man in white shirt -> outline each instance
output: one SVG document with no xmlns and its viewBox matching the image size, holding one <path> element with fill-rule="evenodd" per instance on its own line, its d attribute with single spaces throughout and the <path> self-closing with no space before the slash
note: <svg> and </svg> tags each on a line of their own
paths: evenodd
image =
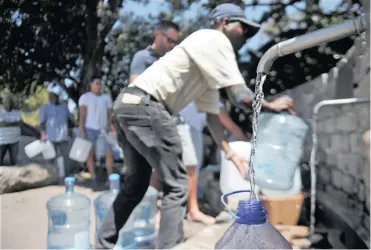
<svg viewBox="0 0 371 250">
<path fill-rule="evenodd" d="M 207 123 L 213 137 L 226 154 L 226 158 L 232 161 L 243 175 L 246 171 L 244 158 L 234 153 L 229 146 L 228 140 L 224 134 L 224 129 L 219 120 L 219 89 L 225 88 L 232 103 L 243 109 L 251 109 L 252 92 L 247 89 L 245 82 L 238 68 L 235 53 L 240 49 L 247 39 L 254 35 L 259 30 L 259 26 L 247 20 L 242 9 L 233 4 L 223 4 L 216 7 L 210 15 L 212 23 L 214 29 L 205 29 L 194 32 L 181 43 L 154 63 L 144 72 L 137 77 L 132 84 L 123 90 L 117 98 L 114 105 L 114 122 L 119 141 L 123 149 L 127 170 L 122 189 L 107 213 L 99 230 L 96 245 L 96 249 L 112 249 L 116 243 L 119 231 L 126 222 L 134 208 L 142 199 L 149 185 L 152 169 L 154 168 L 164 192 L 161 210 L 160 228 L 155 248 L 171 248 L 182 241 L 184 236 L 183 227 L 183 221 L 187 201 L 188 185 L 187 171 L 182 160 L 182 145 L 175 121 L 171 115 L 176 114 L 194 100 L 198 110 L 207 114 Z M 276 110 L 290 109 L 292 102 L 279 100 L 271 103 L 264 102 L 262 106 Z"/>
<path fill-rule="evenodd" d="M 92 180 L 95 182 L 96 178 L 95 174 L 94 163 L 95 155 L 94 155 L 96 143 L 103 132 L 107 132 L 111 130 L 112 120 L 112 101 L 109 95 L 101 93 L 101 80 L 95 77 L 90 84 L 90 91 L 82 95 L 79 100 L 80 120 L 80 136 L 92 142 L 93 143 L 93 147 L 89 154 L 87 165 Z M 105 160 L 107 172 L 108 175 L 112 173 L 113 158 L 112 149 L 108 142 L 105 140 L 100 140 L 104 142 Z"/>
<path fill-rule="evenodd" d="M 0 166 L 4 165 L 3 161 L 6 153 L 9 152 L 10 165 L 16 165 L 18 152 L 18 144 L 21 133 L 21 127 L 20 129 L 21 121 L 21 114 L 19 110 L 14 110 L 14 98 L 10 93 L 3 98 L 3 103 L 4 109 L 0 111 Z"/>
</svg>

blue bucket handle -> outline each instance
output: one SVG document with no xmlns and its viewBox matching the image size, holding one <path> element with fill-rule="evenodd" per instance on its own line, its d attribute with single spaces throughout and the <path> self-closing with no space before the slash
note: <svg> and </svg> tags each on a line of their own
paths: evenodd
<svg viewBox="0 0 371 250">
<path fill-rule="evenodd" d="M 239 217 L 231 210 L 227 204 L 226 205 L 225 198 L 226 198 L 231 195 L 238 193 L 249 192 L 251 192 L 251 190 L 237 190 L 239 191 L 235 191 L 224 194 L 221 197 L 221 201 L 226 208 L 227 210 L 231 215 L 234 219 L 238 219 Z M 255 194 L 256 198 L 259 200 L 260 200 L 258 196 L 258 195 Z"/>
</svg>

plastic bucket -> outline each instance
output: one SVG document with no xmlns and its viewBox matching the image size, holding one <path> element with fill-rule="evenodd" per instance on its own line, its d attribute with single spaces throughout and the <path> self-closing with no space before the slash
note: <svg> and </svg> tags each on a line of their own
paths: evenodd
<svg viewBox="0 0 371 250">
<path fill-rule="evenodd" d="M 234 165 L 232 161 L 225 159 L 225 154 L 222 150 L 221 155 L 221 163 L 220 184 L 220 188 L 223 194 L 229 193 L 241 190 L 246 190 L 251 188 L 250 182 L 243 178 L 240 173 L 236 166 Z M 241 141 L 235 141 L 229 143 L 232 150 L 237 154 L 244 157 L 247 163 L 246 165 L 247 173 L 248 169 L 248 163 L 250 159 L 251 145 L 249 142 Z M 236 194 L 234 198 L 237 200 L 241 200 L 246 199 L 246 194 Z M 257 185 L 255 185 L 255 193 L 259 193 L 259 189 Z"/>
<path fill-rule="evenodd" d="M 44 143 L 39 140 L 36 140 L 25 146 L 25 151 L 26 155 L 30 158 L 32 158 L 36 156 L 41 153 L 44 149 L 45 145 L 45 143 Z"/>
<path fill-rule="evenodd" d="M 54 147 L 54 146 L 50 141 L 46 141 L 44 144 L 44 148 L 42 152 L 43 158 L 46 160 L 54 159 L 56 157 L 56 153 Z"/>
<path fill-rule="evenodd" d="M 89 141 L 79 137 L 76 137 L 74 141 L 69 154 L 69 158 L 76 161 L 83 163 L 87 161 L 89 154 L 90 151 L 92 147 L 92 143 Z"/>
</svg>

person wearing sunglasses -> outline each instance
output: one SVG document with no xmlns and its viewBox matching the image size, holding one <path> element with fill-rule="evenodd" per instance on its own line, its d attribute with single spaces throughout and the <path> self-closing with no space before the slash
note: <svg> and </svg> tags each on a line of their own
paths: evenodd
<svg viewBox="0 0 371 250">
<path fill-rule="evenodd" d="M 153 43 L 144 49 L 137 52 L 134 56 L 131 62 L 130 69 L 130 83 L 140 74 L 142 73 L 150 66 L 162 56 L 172 49 L 178 42 L 178 34 L 180 30 L 179 26 L 175 23 L 170 21 L 162 20 L 156 25 L 154 33 L 154 39 Z"/>
<path fill-rule="evenodd" d="M 186 117 L 182 117 L 180 113 L 176 115 L 178 133 L 181 137 L 183 153 L 182 158 L 187 170 L 189 178 L 189 191 L 187 206 L 188 210 L 187 217 L 188 221 L 203 223 L 207 225 L 214 224 L 216 219 L 203 213 L 200 210 L 197 197 L 197 180 L 198 170 L 202 162 L 202 155 L 201 150 L 203 150 L 202 138 L 198 134 L 192 133 L 194 129 L 193 128 Z M 155 39 L 152 45 L 143 50 L 137 52 L 133 58 L 131 65 L 130 78 L 130 82 L 133 82 L 135 78 L 156 61 L 163 55 L 171 50 L 177 42 L 179 29 L 177 25 L 168 21 L 160 21 L 155 30 Z M 161 191 L 161 186 L 157 179 L 155 170 L 154 169 L 151 178 L 150 185 L 156 189 Z M 192 119 L 200 124 L 203 123 L 202 118 L 204 114 L 196 113 L 192 114 Z M 160 215 L 160 209 L 156 215 L 156 227 L 159 227 Z M 155 50 L 159 51 L 157 54 Z"/>
<path fill-rule="evenodd" d="M 142 199 L 148 189 L 153 167 L 164 192 L 161 209 L 161 218 L 156 247 L 160 249 L 170 249 L 184 240 L 183 220 L 185 216 L 188 193 L 188 180 L 187 171 L 182 159 L 182 143 L 177 128 L 177 122 L 172 118 L 194 100 L 198 111 L 207 115 L 207 124 L 213 138 L 225 153 L 227 159 L 231 161 L 242 173 L 246 172 L 246 162 L 243 157 L 232 151 L 219 118 L 219 89 L 225 89 L 228 95 L 228 99 L 236 106 L 244 110 L 251 110 L 253 94 L 246 86 L 245 81 L 239 69 L 235 55 L 244 44 L 246 40 L 256 34 L 261 26 L 246 19 L 243 9 L 234 4 L 219 4 L 210 14 L 212 29 L 204 29 L 194 32 L 149 67 L 134 80 L 128 87 L 124 88 L 116 99 L 113 109 L 113 118 L 117 133 L 119 143 L 123 150 L 127 168 L 122 188 L 105 216 L 97 236 L 96 249 L 113 249 L 118 239 L 119 231 L 124 225 L 135 207 Z M 263 106 L 278 111 L 290 108 L 291 104 L 287 102 L 276 103 L 264 102 Z"/>
</svg>

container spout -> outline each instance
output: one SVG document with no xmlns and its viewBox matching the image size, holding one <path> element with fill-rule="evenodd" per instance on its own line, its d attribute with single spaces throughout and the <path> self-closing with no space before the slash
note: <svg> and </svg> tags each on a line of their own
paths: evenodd
<svg viewBox="0 0 371 250">
<path fill-rule="evenodd" d="M 364 14 L 353 19 L 334 25 L 321 29 L 296 37 L 290 39 L 279 43 L 273 46 L 268 50 L 264 54 L 260 60 L 257 69 L 257 73 L 269 73 L 271 67 L 274 61 L 278 58 L 289 54 L 298 52 L 308 48 L 314 47 L 319 45 L 343 38 L 361 33 L 366 30 L 367 26 L 366 14 Z"/>
</svg>

